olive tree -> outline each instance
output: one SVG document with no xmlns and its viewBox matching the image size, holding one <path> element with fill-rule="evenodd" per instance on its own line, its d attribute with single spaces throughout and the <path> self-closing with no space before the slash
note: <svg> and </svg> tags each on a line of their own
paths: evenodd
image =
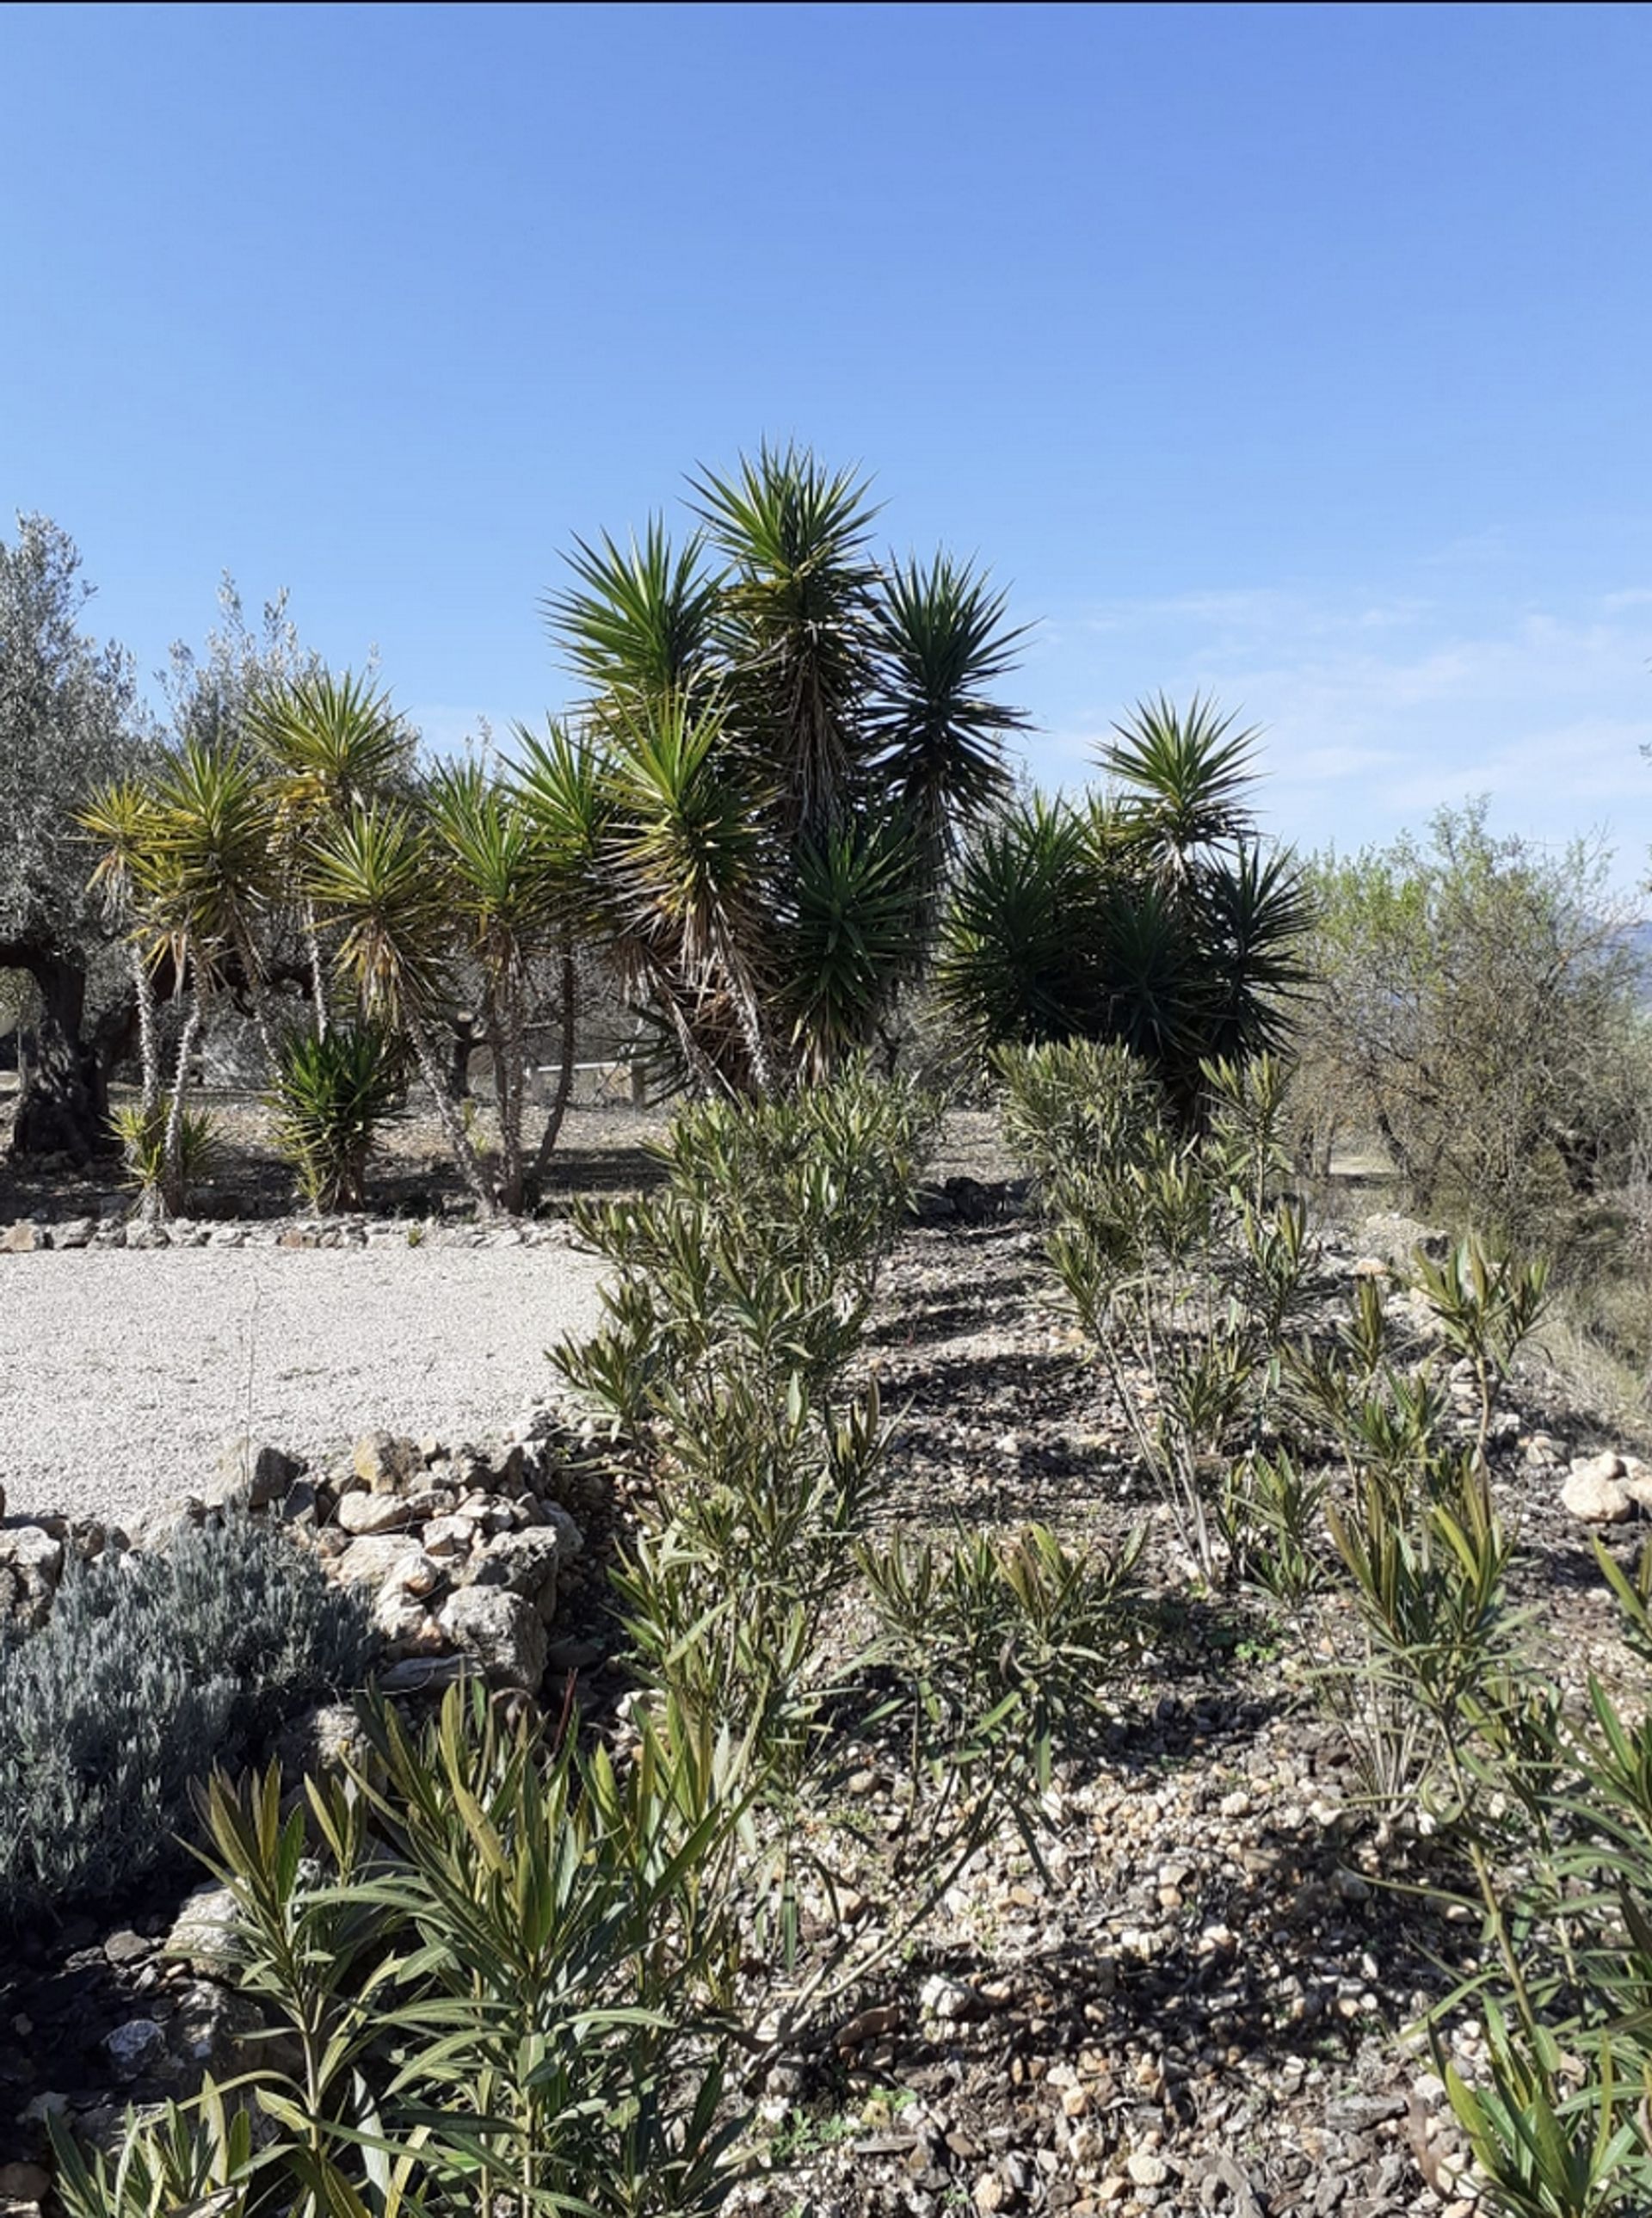
<svg viewBox="0 0 1652 2218">
<path fill-rule="evenodd" d="M 64 1152 L 83 1159 L 108 1144 L 104 1067 L 88 1037 L 88 975 L 111 938 L 98 895 L 88 885 L 87 856 L 74 814 L 93 789 L 127 775 L 145 757 L 148 734 L 129 655 L 114 642 L 99 643 L 80 627 L 92 590 L 82 578 L 79 554 L 68 534 L 44 516 L 19 516 L 14 541 L 0 543 L 0 970 L 27 973 L 38 995 L 37 1048 L 14 1123 L 10 1148 L 17 1155 Z"/>
</svg>

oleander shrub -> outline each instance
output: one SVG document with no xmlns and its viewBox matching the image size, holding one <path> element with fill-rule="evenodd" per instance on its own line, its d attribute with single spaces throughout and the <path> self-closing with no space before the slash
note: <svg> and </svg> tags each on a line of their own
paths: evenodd
<svg viewBox="0 0 1652 2218">
<path fill-rule="evenodd" d="M 251 1760 L 281 1724 L 310 1704 L 362 1682 L 376 1640 L 361 1602 L 328 1581 L 319 1563 L 275 1527 L 237 1516 L 219 1526 L 182 1529 L 164 1550 L 107 1556 L 66 1571 L 52 1616 L 40 1631 L 0 1646 L 0 1924 L 42 1905 L 108 1900 L 127 1894 L 170 1859 L 177 1833 L 189 1830 L 191 1790 L 216 1768 L 232 1770 Z"/>
<path fill-rule="evenodd" d="M 940 1117 L 937 1100 L 905 1080 L 880 1081 L 855 1067 L 832 1083 L 777 1103 L 711 1102 L 684 1111 L 653 1151 L 666 1172 L 662 1186 L 642 1197 L 575 1210 L 575 1230 L 616 1268 L 603 1298 L 607 1321 L 586 1342 L 565 1341 L 554 1354 L 563 1375 L 626 1435 L 659 1429 L 662 1397 L 707 1390 L 731 1369 L 759 1372 L 777 1407 L 795 1375 L 813 1392 L 836 1379 L 857 1345 L 882 1262 L 911 1210 Z"/>
<path fill-rule="evenodd" d="M 230 2106 L 210 2080 L 200 2101 L 131 2120 L 118 2162 L 79 2150 L 55 2128 L 62 2202 L 72 2218 L 155 2218 L 164 2210 L 322 2214 L 585 2212 L 588 2218 L 710 2218 L 738 2180 L 723 2158 L 749 2106 L 725 2031 L 740 1960 L 734 1905 L 745 1793 L 738 1750 L 667 1714 L 645 1720 L 634 1760 L 620 1766 L 576 1733 L 549 1741 L 536 1718 L 504 1711 L 475 1687 L 449 1692 L 440 1717 L 415 1736 L 381 1700 L 362 1705 L 375 1775 L 306 1785 L 288 1812 L 276 1769 L 236 1786 L 220 1774 L 205 1798 L 212 1865 L 238 1904 L 231 1944 L 234 1972 L 283 2040 L 265 2048 Z"/>
</svg>

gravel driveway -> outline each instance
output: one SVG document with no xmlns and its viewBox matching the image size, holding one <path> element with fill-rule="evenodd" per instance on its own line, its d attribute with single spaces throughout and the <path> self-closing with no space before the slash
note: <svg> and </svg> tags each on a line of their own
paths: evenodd
<svg viewBox="0 0 1652 2218">
<path fill-rule="evenodd" d="M 600 1263 L 561 1247 L 414 1248 L 315 1250 L 261 1246 L 227 1249 L 52 1252 L 0 1257 L 0 1477 L 9 1515 L 59 1513 L 120 1520 L 188 1490 L 213 1471 L 223 1441 L 244 1430 L 293 1452 L 336 1453 L 368 1428 L 477 1441 L 503 1428 L 550 1379 L 544 1350 L 564 1334 L 588 1332 L 599 1319 Z"/>
</svg>

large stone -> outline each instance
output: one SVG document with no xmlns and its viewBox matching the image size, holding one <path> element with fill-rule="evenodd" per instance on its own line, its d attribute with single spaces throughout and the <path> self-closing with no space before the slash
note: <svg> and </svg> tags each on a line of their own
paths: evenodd
<svg viewBox="0 0 1652 2218">
<path fill-rule="evenodd" d="M 436 1515 L 423 1530 L 423 1544 L 425 1551 L 434 1557 L 447 1558 L 467 1554 L 477 1532 L 476 1521 L 470 1517 L 454 1515 Z"/>
<path fill-rule="evenodd" d="M 389 1493 L 424 1476 L 424 1460 L 418 1442 L 380 1430 L 363 1436 L 356 1445 L 352 1459 L 356 1474 L 370 1490 Z"/>
<path fill-rule="evenodd" d="M 414 1521 L 414 1505 L 396 1494 L 358 1490 L 344 1495 L 338 1502 L 336 1520 L 342 1529 L 355 1536 L 375 1535 L 401 1530 Z"/>
<path fill-rule="evenodd" d="M 9 1225 L 0 1235 L 0 1253 L 16 1254 L 33 1253 L 46 1244 L 41 1229 L 31 1221 L 21 1220 Z"/>
<path fill-rule="evenodd" d="M 399 1659 L 380 1675 L 379 1684 L 382 1692 L 392 1696 L 442 1689 L 476 1671 L 475 1660 L 467 1654 L 418 1655 Z"/>
<path fill-rule="evenodd" d="M 534 1603 L 544 1617 L 546 1602 L 554 1606 L 559 1569 L 564 1558 L 563 1544 L 554 1527 L 545 1525 L 501 1533 L 492 1538 L 470 1565 L 469 1580 L 473 1586 L 503 1588 Z"/>
<path fill-rule="evenodd" d="M 1359 1224 L 1355 1236 L 1362 1248 L 1386 1263 L 1403 1270 L 1413 1268 L 1418 1249 L 1429 1261 L 1443 1262 L 1452 1244 L 1449 1233 L 1397 1212 L 1385 1211 L 1374 1214 Z"/>
<path fill-rule="evenodd" d="M 64 1543 L 38 1525 L 31 1524 L 0 1530 L 0 1558 L 27 1577 L 54 1585 L 61 1574 L 64 1559 Z"/>
<path fill-rule="evenodd" d="M 153 1508 L 134 1520 L 129 1528 L 130 1545 L 139 1550 L 152 1552 L 166 1547 L 181 1529 L 201 1525 L 207 1516 L 207 1504 L 197 1496 L 183 1496 Z"/>
<path fill-rule="evenodd" d="M 185 1899 L 161 1949 L 164 1956 L 184 1961 L 201 1972 L 220 1969 L 232 1957 L 235 1930 L 239 1915 L 234 1893 L 228 1887 L 206 1884 L 195 1889 Z"/>
<path fill-rule="evenodd" d="M 1645 1515 L 1652 1515 L 1652 1467 L 1634 1455 L 1622 1457 L 1621 1484 L 1637 1508 Z"/>
<path fill-rule="evenodd" d="M 416 1539 L 407 1533 L 365 1535 L 352 1540 L 335 1562 L 335 1574 L 343 1583 L 381 1586 L 403 1570 L 411 1570 L 413 1559 L 423 1556 Z"/>
<path fill-rule="evenodd" d="M 1624 1464 L 1618 1456 L 1609 1452 L 1587 1459 L 1574 1460 L 1562 1490 L 1562 1502 L 1568 1513 L 1582 1521 L 1600 1524 L 1625 1522 L 1633 1514 L 1635 1502 L 1624 1481 Z"/>
<path fill-rule="evenodd" d="M 217 1471 L 219 1488 L 244 1496 L 251 1509 L 263 1508 L 282 1499 L 304 1472 L 303 1463 L 280 1448 L 242 1434 L 226 1440 L 220 1450 Z"/>
<path fill-rule="evenodd" d="M 539 1522 L 554 1532 L 557 1537 L 562 1564 L 572 1563 L 584 1552 L 584 1533 L 572 1514 L 558 1502 L 548 1497 L 532 1497 L 532 1508 Z"/>
<path fill-rule="evenodd" d="M 113 2029 L 104 2039 L 116 2076 L 122 2080 L 133 2080 L 165 2061 L 168 2048 L 162 2026 L 152 2017 L 139 2017 Z"/>
<path fill-rule="evenodd" d="M 490 1677 L 534 1693 L 543 1674 L 547 1637 L 537 1610 L 525 1598 L 504 1588 L 471 1585 L 451 1595 L 440 1614 L 440 1626 L 452 1641 L 474 1657 Z"/>
<path fill-rule="evenodd" d="M 208 2071 L 221 2079 L 272 2062 L 269 2039 L 258 2039 L 263 2027 L 260 2010 L 250 1997 L 231 1992 L 210 1979 L 194 1982 L 177 1994 L 168 2029 L 170 2047 L 185 2066 Z"/>
<path fill-rule="evenodd" d="M 357 1711 L 350 1704 L 336 1703 L 319 1706 L 289 1723 L 277 1738 L 275 1751 L 287 1780 L 297 1780 L 325 1773 L 370 1772 L 375 1768 L 372 1744 Z"/>
</svg>

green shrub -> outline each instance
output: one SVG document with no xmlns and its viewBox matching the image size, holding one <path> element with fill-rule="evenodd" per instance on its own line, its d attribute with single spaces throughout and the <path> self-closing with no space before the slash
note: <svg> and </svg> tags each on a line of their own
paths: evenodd
<svg viewBox="0 0 1652 2218">
<path fill-rule="evenodd" d="M 684 1111 L 654 1151 L 666 1169 L 665 1186 L 647 1197 L 575 1211 L 576 1231 L 618 1268 L 617 1281 L 603 1292 L 608 1323 L 588 1341 L 560 1346 L 554 1358 L 568 1381 L 593 1401 L 621 1432 L 635 1434 L 658 1419 L 662 1398 L 719 1376 L 729 1362 L 748 1373 L 754 1365 L 781 1400 L 795 1374 L 813 1391 L 837 1377 L 856 1346 L 882 1261 L 915 1200 L 918 1178 L 939 1119 L 937 1103 L 906 1081 L 879 1081 L 858 1070 L 783 1103 L 710 1103 Z"/>
<path fill-rule="evenodd" d="M 139 1104 L 122 1105 L 110 1112 L 110 1126 L 121 1143 L 129 1183 L 145 1197 L 158 1193 L 165 1184 L 167 1134 L 171 1105 L 164 1100 L 147 1113 Z M 221 1156 L 222 1144 L 217 1124 L 210 1112 L 184 1108 L 181 1111 L 178 1137 L 176 1192 L 181 1205 L 193 1188 L 211 1172 Z"/>
<path fill-rule="evenodd" d="M 1249 800 L 1254 733 L 1237 732 L 1211 702 L 1196 697 L 1185 711 L 1162 699 L 1140 703 L 1099 758 L 1116 790 L 1078 803 L 1037 796 L 1002 813 L 968 848 L 954 874 L 934 987 L 962 1052 L 982 1057 L 997 1046 L 1085 1038 L 1120 1042 L 1142 1058 L 1163 1086 L 1179 1123 L 1196 1117 L 1203 1091 L 1201 1064 L 1214 1058 L 1241 1059 L 1284 1042 L 1290 1007 L 1307 982 L 1298 949 L 1314 916 L 1302 872 L 1288 852 L 1265 853 Z"/>
<path fill-rule="evenodd" d="M 1212 1582 L 1241 1568 L 1253 1536 L 1244 1490 L 1228 1484 L 1235 1459 L 1254 1454 L 1273 1422 L 1281 1352 L 1306 1310 L 1315 1251 L 1302 1205 L 1278 1193 L 1286 1164 L 1280 1139 L 1289 1074 L 1271 1056 L 1201 1066 L 1203 1095 L 1190 1126 L 1146 1064 L 1119 1044 L 1077 1042 L 999 1052 L 996 1064 L 1007 1092 L 1006 1134 L 1035 1175 L 1048 1223 L 1046 1249 L 1071 1306 L 1110 1373 L 1143 1465 L 1160 1491 L 1181 1548 L 1202 1577 Z"/>
<path fill-rule="evenodd" d="M 359 1601 L 329 1583 L 319 1564 L 274 1527 L 237 1518 L 217 1527 L 184 1528 L 164 1551 L 106 1558 L 66 1572 L 52 1617 L 39 1633 L 0 1647 L 0 1921 L 16 1918 L 39 1904 L 112 1899 L 142 1880 L 169 1857 L 176 1832 L 188 1823 L 191 1788 L 215 1767 L 243 1764 L 275 1727 L 307 1704 L 362 1680 L 375 1640 Z"/>
<path fill-rule="evenodd" d="M 306 1199 L 320 1211 L 364 1207 L 367 1165 L 379 1130 L 405 1107 L 405 1074 L 399 1044 L 377 1026 L 363 1025 L 334 1025 L 323 1038 L 306 1032 L 285 1042 L 271 1100 L 277 1114 L 273 1140 L 279 1154 L 292 1166 Z"/>
<path fill-rule="evenodd" d="M 480 1688 L 449 1692 L 439 1721 L 413 1738 L 387 1706 L 364 1708 L 377 1780 L 318 1786 L 284 1819 L 277 1773 L 236 1788 L 216 1778 L 207 1803 L 214 1864 L 241 1911 L 232 1930 L 240 1979 L 285 2037 L 253 2078 L 260 2111 L 257 2147 L 210 2083 L 201 2103 L 131 2127 L 118 2165 L 57 2138 L 61 2192 L 70 2218 L 144 2218 L 189 2206 L 330 2214 L 580 2211 L 593 2218 L 697 2218 L 722 2204 L 738 2177 L 722 2160 L 745 2106 L 721 2031 L 740 1957 L 730 1908 L 741 1856 L 742 1792 L 737 1758 L 669 1717 L 646 1721 L 635 1761 L 620 1768 L 572 1735 L 550 1749 L 526 1716 L 508 1725 Z"/>
<path fill-rule="evenodd" d="M 1637 1181 L 1646 1158 L 1646 1106 L 1652 1050 L 1631 908 L 1612 891 L 1610 854 L 1597 844 L 1571 843 L 1563 852 L 1490 832 L 1484 800 L 1435 815 L 1426 842 L 1404 836 L 1386 848 L 1319 858 L 1313 870 L 1316 922 L 1310 958 L 1319 982 L 1300 1008 L 1296 1044 L 1307 1066 L 1317 1133 L 1306 1148 L 1327 1168 L 1333 1139 L 1379 1140 L 1404 1185 L 1409 1207 L 1552 1255 L 1562 1278 L 1593 1277 L 1618 1245 L 1613 1219 L 1625 1188 Z"/>
</svg>

